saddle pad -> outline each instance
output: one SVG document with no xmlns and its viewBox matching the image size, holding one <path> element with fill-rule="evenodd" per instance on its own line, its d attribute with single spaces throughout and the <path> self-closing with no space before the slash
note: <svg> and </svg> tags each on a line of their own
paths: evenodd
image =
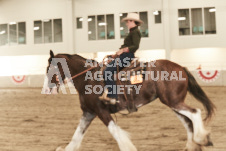
<svg viewBox="0 0 226 151">
<path fill-rule="evenodd" d="M 140 75 L 135 75 L 130 77 L 131 84 L 135 84 L 142 83 L 143 82 L 143 78 L 142 74 L 138 74 Z"/>
</svg>

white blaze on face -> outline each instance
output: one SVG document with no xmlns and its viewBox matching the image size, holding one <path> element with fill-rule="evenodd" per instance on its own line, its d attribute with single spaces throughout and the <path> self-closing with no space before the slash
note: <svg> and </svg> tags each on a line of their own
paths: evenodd
<svg viewBox="0 0 226 151">
<path fill-rule="evenodd" d="M 57 87 L 54 87 L 52 88 L 50 93 L 53 94 L 58 94 Z"/>
<path fill-rule="evenodd" d="M 48 77 L 46 76 L 45 75 L 43 87 L 41 93 L 42 94 L 52 94 L 50 92 L 50 88 L 48 86 Z"/>
<path fill-rule="evenodd" d="M 57 87 L 56 86 L 52 88 L 49 88 L 48 85 L 48 78 L 49 77 L 45 76 L 43 87 L 41 93 L 42 94 L 58 94 Z"/>
</svg>

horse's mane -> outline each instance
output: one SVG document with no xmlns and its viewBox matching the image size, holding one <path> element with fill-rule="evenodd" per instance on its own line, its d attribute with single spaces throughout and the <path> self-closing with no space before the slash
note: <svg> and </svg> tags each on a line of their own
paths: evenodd
<svg viewBox="0 0 226 151">
<path fill-rule="evenodd" d="M 78 60 L 78 59 L 83 61 L 90 60 L 93 62 L 98 63 L 96 60 L 90 59 L 85 58 L 77 54 L 72 54 L 74 55 L 68 54 L 58 54 L 54 57 L 59 57 L 57 56 L 61 57 L 59 56 L 64 56 L 68 59 L 70 60 L 70 59 L 74 60 Z"/>
</svg>

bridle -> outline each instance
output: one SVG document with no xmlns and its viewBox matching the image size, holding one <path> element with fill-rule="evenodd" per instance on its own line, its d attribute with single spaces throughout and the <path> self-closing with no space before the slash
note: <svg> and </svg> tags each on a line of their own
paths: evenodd
<svg viewBox="0 0 226 151">
<path fill-rule="evenodd" d="M 81 75 L 87 72 L 88 71 L 89 71 L 99 66 L 94 66 L 92 67 L 91 67 L 75 75 L 69 79 L 69 81 L 76 78 Z"/>
</svg>

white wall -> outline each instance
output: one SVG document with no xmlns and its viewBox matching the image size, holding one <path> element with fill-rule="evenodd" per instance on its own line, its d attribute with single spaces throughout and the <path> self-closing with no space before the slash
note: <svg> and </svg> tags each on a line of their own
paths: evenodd
<svg viewBox="0 0 226 151">
<path fill-rule="evenodd" d="M 225 18 L 226 14 L 226 1 L 224 0 L 174 0 L 170 0 L 170 6 L 169 4 L 170 10 L 171 21 L 170 23 L 171 35 L 171 39 L 172 49 L 178 49 L 199 48 L 207 48 L 211 47 L 218 48 L 225 48 L 226 46 L 225 38 L 226 34 L 226 22 Z M 178 9 L 189 8 L 203 8 L 206 7 L 216 7 L 216 18 L 217 34 L 211 35 L 207 35 L 187 36 L 177 36 L 179 35 L 178 24 L 177 17 L 178 19 Z"/>
<path fill-rule="evenodd" d="M 226 70 L 226 60 L 225 62 L 226 54 L 226 48 L 195 48 L 191 49 L 181 49 L 173 50 L 171 54 L 171 60 L 180 64 L 188 67 L 192 70 L 198 68 L 199 66 L 200 65 L 206 69 L 213 69 Z"/>
<path fill-rule="evenodd" d="M 142 38 L 140 46 L 140 50 L 160 49 L 164 49 L 163 32 L 163 24 L 154 24 L 154 20 L 153 11 L 157 9 L 161 11 L 162 7 L 161 1 L 157 0 L 144 0 L 140 1 L 136 0 L 116 0 L 112 1 L 106 0 L 75 0 L 75 10 L 74 14 L 75 18 L 78 17 L 83 17 L 84 19 L 83 24 L 83 28 L 75 30 L 76 35 L 75 40 L 75 44 L 76 52 L 89 52 L 110 51 L 114 51 L 118 50 L 123 43 L 123 39 L 120 39 L 120 29 L 119 31 L 120 25 L 119 14 L 129 12 L 136 12 L 147 11 L 148 13 L 149 35 L 151 35 L 147 38 Z M 101 15 L 103 14 L 114 14 L 115 20 L 115 39 L 111 40 L 104 40 L 88 41 L 88 26 L 87 17 L 90 15 Z"/>
<path fill-rule="evenodd" d="M 6 46 L 0 46 L 0 60 L 8 60 L 9 67 L 5 67 L 6 61 L 0 61 L 0 68 L 8 68 L 7 72 L 3 71 L 0 75 L 11 76 L 18 74 L 15 69 L 22 68 L 24 75 L 31 76 L 40 75 L 42 80 L 42 73 L 44 75 L 50 48 L 56 53 L 77 53 L 88 58 L 93 58 L 99 56 L 104 52 L 103 54 L 115 52 L 123 43 L 123 39 L 120 39 L 120 26 L 119 13 L 148 11 L 149 37 L 142 38 L 139 50 L 135 55 L 139 57 L 149 57 L 153 59 L 164 58 L 170 59 L 182 65 L 187 66 L 194 71 L 200 64 L 205 70 L 216 68 L 226 73 L 222 70 L 226 70 L 226 44 L 225 40 L 226 32 L 226 0 L 140 0 L 71 0 L 0 0 L 0 24 L 8 23 L 12 21 L 26 21 L 27 41 L 26 45 Z M 185 8 L 199 8 L 202 7 L 217 7 L 216 16 L 217 34 L 213 35 L 183 36 L 179 36 L 178 29 L 178 9 Z M 34 44 L 33 20 L 53 19 L 55 18 L 62 18 L 63 22 L 63 43 Z M 87 17 L 90 15 L 102 15 L 104 14 L 114 14 L 115 20 L 115 39 L 90 41 L 88 39 L 88 26 Z M 162 10 L 162 24 L 154 24 L 153 10 Z M 84 17 L 83 29 L 76 29 L 76 17 Z M 34 78 L 29 78 L 27 85 L 32 86 Z M 222 80 L 226 86 L 225 76 Z M 35 71 L 32 69 L 40 69 Z M 11 84 L 10 81 L 7 86 Z M 219 80 L 217 85 L 219 85 Z"/>
<path fill-rule="evenodd" d="M 162 1 L 158 0 L 146 0 L 142 1 L 134 0 L 117 0 L 113 1 L 99 0 L 75 0 L 74 7 L 75 9 L 74 14 L 74 18 L 79 17 L 84 17 L 83 25 L 83 29 L 75 29 L 75 46 L 76 52 L 91 52 L 116 51 L 124 41 L 120 37 L 119 28 L 120 22 L 119 18 L 119 14 L 124 12 L 147 11 L 148 13 L 148 17 L 149 29 L 150 33 L 148 38 L 141 38 L 140 50 L 160 50 L 164 49 L 166 58 L 179 63 L 189 63 L 198 62 L 205 63 L 211 60 L 215 60 L 217 62 L 224 62 L 225 60 L 223 56 L 225 55 L 226 44 L 225 40 L 226 32 L 226 19 L 221 19 L 226 16 L 226 1 L 224 0 L 164 0 L 162 5 Z M 179 36 L 178 19 L 178 9 L 187 8 L 203 8 L 205 7 L 217 7 L 216 16 L 217 34 L 211 35 Z M 88 41 L 88 26 L 87 17 L 91 15 L 110 14 L 113 13 L 115 17 L 115 32 L 116 36 L 114 40 L 102 40 Z M 152 14 L 154 10 L 162 10 L 162 24 L 154 24 L 154 18 L 153 14 Z M 206 49 L 213 48 L 211 52 L 212 53 L 208 52 L 209 56 L 204 59 L 199 58 L 206 55 L 196 56 L 200 54 L 198 49 L 193 51 L 194 48 L 199 48 Z M 211 55 L 209 54 L 215 53 L 215 49 L 222 51 L 217 51 L 217 54 Z M 192 55 L 183 55 L 183 53 L 187 54 L 187 50 Z M 217 59 L 210 58 L 210 56 L 215 56 Z M 182 59 L 184 61 L 179 61 Z"/>
<path fill-rule="evenodd" d="M 225 20 L 226 12 L 226 0 L 188 0 L 190 1 L 184 0 L 171 0 L 169 5 L 170 9 L 171 22 L 170 23 L 171 47 L 172 45 L 171 56 L 171 60 L 180 64 L 187 66 L 191 69 L 197 68 L 200 65 L 208 69 L 213 69 L 213 68 L 222 70 L 226 68 L 226 44 L 225 40 L 226 34 L 226 18 Z M 199 35 L 179 36 L 178 23 L 177 19 L 178 15 L 178 9 L 185 8 L 203 8 L 206 7 L 216 7 L 216 24 L 217 34 L 209 35 Z"/>
<path fill-rule="evenodd" d="M 8 45 L 4 46 L 0 46 L 0 68 L 5 70 L 0 70 L 0 76 L 8 76 L 10 77 L 5 79 L 12 79 L 11 76 L 18 75 L 24 75 L 28 76 L 33 75 L 43 75 L 45 74 L 49 56 L 49 50 L 52 49 L 56 53 L 74 53 L 73 37 L 73 33 L 70 31 L 73 31 L 72 8 L 73 1 L 69 0 L 0 0 L 0 24 L 8 23 L 13 21 L 18 22 L 26 22 L 26 45 L 16 45 L 12 46 Z M 33 25 L 34 20 L 56 19 L 58 18 L 62 18 L 63 38 L 63 42 L 57 43 L 34 44 L 34 34 Z M 10 80 L 8 84 L 12 84 L 12 81 Z M 4 81 L 3 79 L 0 81 Z M 33 82 L 29 82 L 32 84 Z"/>
<path fill-rule="evenodd" d="M 53 49 L 56 53 L 62 52 L 73 53 L 73 42 L 71 31 L 73 31 L 72 24 L 72 0 L 0 0 L 0 24 L 8 23 L 13 21 L 17 22 L 22 21 L 26 22 L 26 32 L 27 43 L 24 45 L 8 46 L 0 46 L 0 56 L 31 55 L 44 55 L 48 54 L 50 49 Z M 63 42 L 59 43 L 35 44 L 34 43 L 34 39 L 33 24 L 34 20 L 52 19 L 57 18 L 62 18 L 63 30 Z"/>
<path fill-rule="evenodd" d="M 87 53 L 103 51 L 114 51 L 118 49 L 123 42 L 123 39 L 120 39 L 119 30 L 119 13 L 139 11 L 148 11 L 148 19 L 150 36 L 141 40 L 140 50 L 148 50 L 165 49 L 165 45 L 164 41 L 166 33 L 164 33 L 164 26 L 168 26 L 170 29 L 170 44 L 171 50 L 180 50 L 192 48 L 207 48 L 211 47 L 216 48 L 225 48 L 226 44 L 224 40 L 226 33 L 226 20 L 220 18 L 224 18 L 226 14 L 225 7 L 226 9 L 226 4 L 225 0 L 168 0 L 163 0 L 164 3 L 168 1 L 164 7 L 161 0 L 145 0 L 141 1 L 135 0 L 116 0 L 112 1 L 104 0 L 29 0 L 0 0 L 0 23 L 8 23 L 12 21 L 26 21 L 27 25 L 27 45 L 9 46 L 0 46 L 0 55 L 8 56 L 13 55 L 46 55 L 49 49 L 53 49 L 56 53 L 60 52 L 73 53 L 74 47 L 75 47 L 76 52 L 83 53 Z M 177 12 L 179 8 L 209 7 L 214 5 L 217 9 L 216 15 L 217 23 L 217 35 L 199 36 L 178 36 L 178 29 Z M 33 20 L 47 19 L 50 18 L 63 18 L 63 43 L 39 44 L 34 44 L 33 27 Z M 88 36 L 87 17 L 89 15 L 112 14 L 112 12 L 115 16 L 115 24 L 116 38 L 112 40 L 103 40 L 89 41 Z M 161 24 L 154 24 L 154 17 L 152 13 L 155 10 L 162 10 L 163 18 L 168 14 L 170 22 L 164 22 Z M 76 17 L 84 17 L 83 28 L 81 29 L 76 29 L 75 24 Z M 169 5 L 169 13 L 163 9 Z"/>
</svg>

